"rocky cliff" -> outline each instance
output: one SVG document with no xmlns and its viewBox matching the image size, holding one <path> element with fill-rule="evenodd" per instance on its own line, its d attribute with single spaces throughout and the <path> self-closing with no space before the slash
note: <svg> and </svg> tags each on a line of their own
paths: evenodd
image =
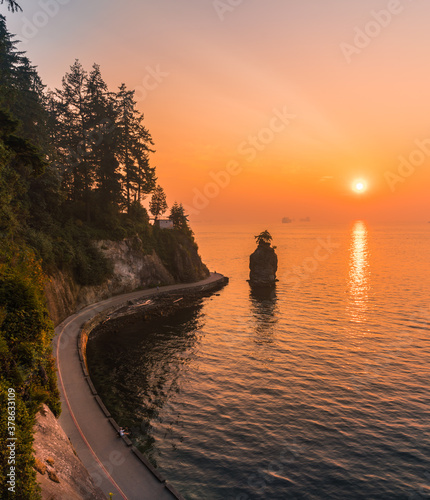
<svg viewBox="0 0 430 500">
<path fill-rule="evenodd" d="M 80 500 L 84 499 L 100 500 L 107 499 L 102 491 L 95 485 L 94 481 L 76 454 L 68 438 L 47 406 L 43 405 L 42 410 L 38 413 L 34 429 L 35 433 L 34 447 L 36 464 L 37 480 L 41 487 L 43 500 Z"/>
<path fill-rule="evenodd" d="M 99 241 L 94 243 L 111 262 L 113 266 L 113 275 L 106 282 L 98 286 L 79 286 L 70 273 L 58 271 L 51 275 L 49 281 L 45 287 L 45 293 L 51 318 L 55 324 L 59 324 L 65 318 L 89 304 L 123 293 L 135 290 L 170 284 L 177 282 L 191 282 L 203 279 L 209 275 L 207 267 L 202 263 L 195 244 L 182 234 L 175 234 L 166 232 L 159 256 L 154 250 L 151 254 L 145 253 L 141 240 L 137 237 L 119 241 Z"/>
</svg>

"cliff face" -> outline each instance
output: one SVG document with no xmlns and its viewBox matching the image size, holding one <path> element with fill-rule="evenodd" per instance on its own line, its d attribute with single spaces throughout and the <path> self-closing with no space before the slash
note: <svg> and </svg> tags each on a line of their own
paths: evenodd
<svg viewBox="0 0 430 500">
<path fill-rule="evenodd" d="M 65 433 L 48 407 L 44 405 L 36 417 L 34 446 L 36 462 L 37 480 L 42 490 L 42 500 L 80 500 L 85 499 L 102 500 L 106 498 L 102 491 L 94 483 L 94 479 L 90 475 L 76 454 Z"/>
<path fill-rule="evenodd" d="M 196 246 L 192 245 L 186 237 L 178 239 L 178 244 L 173 247 L 173 255 L 171 259 L 171 263 L 168 267 L 176 282 L 190 283 L 204 279 L 209 275 L 209 270 L 202 262 L 197 250 Z"/>
<path fill-rule="evenodd" d="M 209 271 L 202 262 L 197 252 L 197 248 L 183 235 L 178 236 L 168 245 L 162 256 L 163 262 L 154 250 L 150 255 L 144 253 L 141 240 L 137 237 L 120 241 L 99 241 L 95 244 L 113 264 L 113 276 L 100 286 L 79 286 L 70 274 L 58 271 L 50 277 L 50 281 L 45 285 L 45 294 L 47 299 L 49 312 L 54 324 L 58 324 L 67 317 L 85 306 L 121 293 L 126 293 L 137 289 L 172 284 L 176 282 L 190 282 L 202 279 L 209 275 Z"/>
<path fill-rule="evenodd" d="M 250 283 L 258 286 L 273 285 L 276 281 L 276 275 L 278 260 L 274 248 L 271 247 L 269 243 L 261 241 L 254 253 L 250 257 Z"/>
</svg>

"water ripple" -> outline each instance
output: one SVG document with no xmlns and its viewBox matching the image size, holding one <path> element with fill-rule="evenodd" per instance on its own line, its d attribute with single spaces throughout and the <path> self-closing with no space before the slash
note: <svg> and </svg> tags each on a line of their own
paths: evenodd
<svg viewBox="0 0 430 500">
<path fill-rule="evenodd" d="M 277 228 L 273 233 L 283 275 L 313 253 L 317 239 L 331 237 L 340 244 L 339 251 L 293 288 L 280 280 L 275 293 L 261 300 L 250 294 L 247 279 L 247 259 L 254 243 L 245 229 L 217 233 L 207 230 L 198 237 L 201 251 L 210 266 L 232 277 L 229 285 L 219 294 L 166 319 L 155 320 L 123 330 L 120 335 L 103 332 L 89 340 L 88 351 L 91 375 L 109 410 L 121 424 L 131 427 L 133 440 L 189 500 L 319 499 L 385 500 L 430 498 L 430 397 L 428 392 L 430 357 L 430 273 L 428 228 L 370 228 L 360 221 L 348 228 Z"/>
</svg>

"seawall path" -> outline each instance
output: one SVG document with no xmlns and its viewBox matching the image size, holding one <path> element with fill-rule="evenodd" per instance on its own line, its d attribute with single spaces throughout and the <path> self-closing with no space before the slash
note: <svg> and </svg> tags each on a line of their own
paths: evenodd
<svg viewBox="0 0 430 500">
<path fill-rule="evenodd" d="M 109 493 L 114 493 L 114 499 L 121 498 L 131 500 L 169 500 L 182 499 L 181 495 L 150 466 L 145 465 L 145 460 L 131 444 L 130 440 L 119 438 L 115 429 L 115 422 L 109 417 L 109 413 L 103 406 L 89 380 L 78 347 L 79 334 L 83 326 L 98 314 L 111 310 L 133 300 L 150 297 L 167 292 L 210 290 L 221 286 L 228 280 L 223 276 L 213 272 L 207 279 L 195 283 L 164 286 L 157 289 L 142 290 L 110 298 L 84 308 L 62 322 L 56 329 L 54 348 L 58 372 L 58 382 L 62 405 L 62 412 L 59 421 L 68 436 L 78 455 L 95 482 L 109 498 Z"/>
</svg>

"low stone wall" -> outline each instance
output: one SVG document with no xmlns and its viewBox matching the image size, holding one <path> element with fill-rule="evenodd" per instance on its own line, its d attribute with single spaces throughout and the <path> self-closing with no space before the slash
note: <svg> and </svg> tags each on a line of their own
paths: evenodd
<svg viewBox="0 0 430 500">
<path fill-rule="evenodd" d="M 186 301 L 190 303 L 196 299 L 221 288 L 228 283 L 228 278 L 222 277 L 220 279 L 212 283 L 179 289 L 169 292 L 158 293 L 154 291 L 154 296 L 146 295 L 139 299 L 131 301 L 127 301 L 119 305 L 109 308 L 97 314 L 90 320 L 84 324 L 78 336 L 77 347 L 83 375 L 92 393 L 100 408 L 103 415 L 109 422 L 115 431 L 118 432 L 120 428 L 99 396 L 90 378 L 86 356 L 86 349 L 89 337 L 92 331 L 97 327 L 106 321 L 123 319 L 127 317 L 136 317 L 137 315 L 146 319 L 150 316 L 156 316 L 161 314 L 166 311 L 166 300 L 170 305 L 169 313 L 184 306 L 183 298 L 192 299 Z M 170 492 L 173 496 L 179 500 L 185 500 L 181 494 L 175 490 L 175 488 L 167 482 L 146 458 L 133 444 L 126 435 L 122 437 L 125 443 L 142 463 Z M 148 303 L 155 299 L 159 302 L 158 304 Z M 178 295 L 183 297 L 178 299 Z"/>
</svg>

